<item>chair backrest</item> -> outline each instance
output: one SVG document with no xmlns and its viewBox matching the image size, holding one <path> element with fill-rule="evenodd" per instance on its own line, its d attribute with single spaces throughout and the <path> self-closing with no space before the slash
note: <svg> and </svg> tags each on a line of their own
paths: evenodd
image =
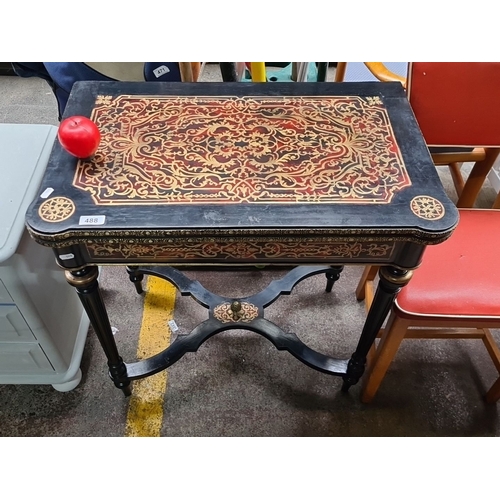
<svg viewBox="0 0 500 500">
<path fill-rule="evenodd" d="M 404 81 L 410 103 L 427 144 L 431 147 L 500 147 L 500 63 L 443 62 L 381 63 L 368 63 L 350 62 L 341 69 L 341 81 L 371 81 L 378 80 L 387 81 L 387 73 L 393 73 Z"/>
<path fill-rule="evenodd" d="M 409 64 L 407 86 L 408 98 L 428 146 L 500 147 L 500 63 L 443 63 L 415 62 Z"/>
</svg>

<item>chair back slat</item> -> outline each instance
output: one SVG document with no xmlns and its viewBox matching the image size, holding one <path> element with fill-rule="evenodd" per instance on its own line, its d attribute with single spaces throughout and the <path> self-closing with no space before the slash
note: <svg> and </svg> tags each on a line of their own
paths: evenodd
<svg viewBox="0 0 500 500">
<path fill-rule="evenodd" d="M 484 147 L 500 147 L 500 63 L 441 63 L 415 62 L 410 64 L 408 74 L 408 98 L 428 146 L 461 146 Z"/>
</svg>

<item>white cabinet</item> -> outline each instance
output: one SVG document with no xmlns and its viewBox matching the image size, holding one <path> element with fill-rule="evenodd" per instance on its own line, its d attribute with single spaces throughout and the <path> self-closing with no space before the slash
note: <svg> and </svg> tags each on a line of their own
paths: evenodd
<svg viewBox="0 0 500 500">
<path fill-rule="evenodd" d="M 76 294 L 66 282 L 63 271 L 57 267 L 52 250 L 39 245 L 30 238 L 25 229 L 24 222 L 25 212 L 38 190 L 57 131 L 56 127 L 48 125 L 34 125 L 0 124 L 0 364 L 0 384 L 52 384 L 57 390 L 68 391 L 77 386 L 81 378 L 80 364 L 89 324 L 88 319 Z"/>
</svg>

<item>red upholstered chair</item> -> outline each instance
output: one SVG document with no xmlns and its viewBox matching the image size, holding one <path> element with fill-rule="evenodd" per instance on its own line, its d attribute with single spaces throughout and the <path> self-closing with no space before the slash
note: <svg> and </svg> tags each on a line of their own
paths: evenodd
<svg viewBox="0 0 500 500">
<path fill-rule="evenodd" d="M 460 209 L 460 222 L 450 238 L 439 245 L 427 247 L 421 266 L 415 270 L 412 278 L 397 297 L 387 321 L 386 326 L 380 333 L 380 340 L 368 363 L 368 367 L 362 382 L 362 401 L 368 403 L 373 399 L 403 339 L 439 339 L 476 338 L 482 340 L 496 368 L 500 373 L 500 352 L 488 328 L 500 328 L 500 267 L 498 263 L 498 250 L 500 246 L 500 210 Z M 373 296 L 373 281 L 367 280 L 368 286 L 358 287 L 358 298 L 366 298 L 368 307 Z M 496 402 L 500 397 L 500 377 L 486 393 L 486 402 Z"/>
<path fill-rule="evenodd" d="M 398 75 L 389 70 L 382 62 L 364 63 L 369 77 L 384 81 L 399 81 L 407 90 L 408 98 L 434 161 L 435 165 L 448 165 L 459 197 L 457 207 L 472 207 L 478 194 L 500 151 L 500 63 L 451 63 L 419 62 L 409 63 L 406 75 Z M 335 80 L 342 81 L 349 79 L 346 71 L 347 65 L 360 63 L 338 63 Z M 464 162 L 475 162 L 474 166 L 465 182 L 460 168 Z M 500 193 L 493 207 L 500 208 Z M 354 76 L 362 80 L 364 76 Z"/>
<path fill-rule="evenodd" d="M 372 349 L 362 391 L 362 400 L 368 402 L 372 400 L 403 338 L 481 338 L 500 372 L 500 353 L 487 328 L 500 328 L 500 272 L 493 254 L 500 244 L 500 213 L 493 211 L 464 211 L 458 228 L 449 241 L 426 249 L 422 267 L 416 270 L 414 276 L 398 297 L 374 354 Z M 459 197 L 457 206 L 471 208 L 500 150 L 500 63 L 409 63 L 406 76 L 392 73 L 383 63 L 363 63 L 372 75 L 382 81 L 399 81 L 407 89 L 408 97 L 435 164 L 448 165 Z M 368 309 L 371 304 L 377 267 L 366 267 L 356 290 L 357 300 L 365 300 Z M 487 393 L 487 400 L 492 402 L 500 398 L 500 378 Z M 460 171 L 463 162 L 476 162 L 465 183 Z M 346 67 L 345 63 L 338 63 L 336 81 L 344 81 Z M 500 208 L 500 194 L 492 207 Z M 470 302 L 479 297 L 480 303 Z M 422 331 L 414 326 L 425 327 Z"/>
</svg>

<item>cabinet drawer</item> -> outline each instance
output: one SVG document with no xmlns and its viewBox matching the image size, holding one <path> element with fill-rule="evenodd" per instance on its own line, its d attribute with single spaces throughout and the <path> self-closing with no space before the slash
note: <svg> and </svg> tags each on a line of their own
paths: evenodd
<svg viewBox="0 0 500 500">
<path fill-rule="evenodd" d="M 34 342 L 36 339 L 28 325 L 16 306 L 14 305 L 0 305 L 0 347 L 2 342 Z"/>
<path fill-rule="evenodd" d="M 0 375 L 11 374 L 45 374 L 54 372 L 53 368 L 43 351 L 38 344 L 32 343 L 4 343 L 0 345 Z"/>
<path fill-rule="evenodd" d="M 0 304 L 13 304 L 14 302 L 1 280 L 0 281 Z"/>
</svg>

